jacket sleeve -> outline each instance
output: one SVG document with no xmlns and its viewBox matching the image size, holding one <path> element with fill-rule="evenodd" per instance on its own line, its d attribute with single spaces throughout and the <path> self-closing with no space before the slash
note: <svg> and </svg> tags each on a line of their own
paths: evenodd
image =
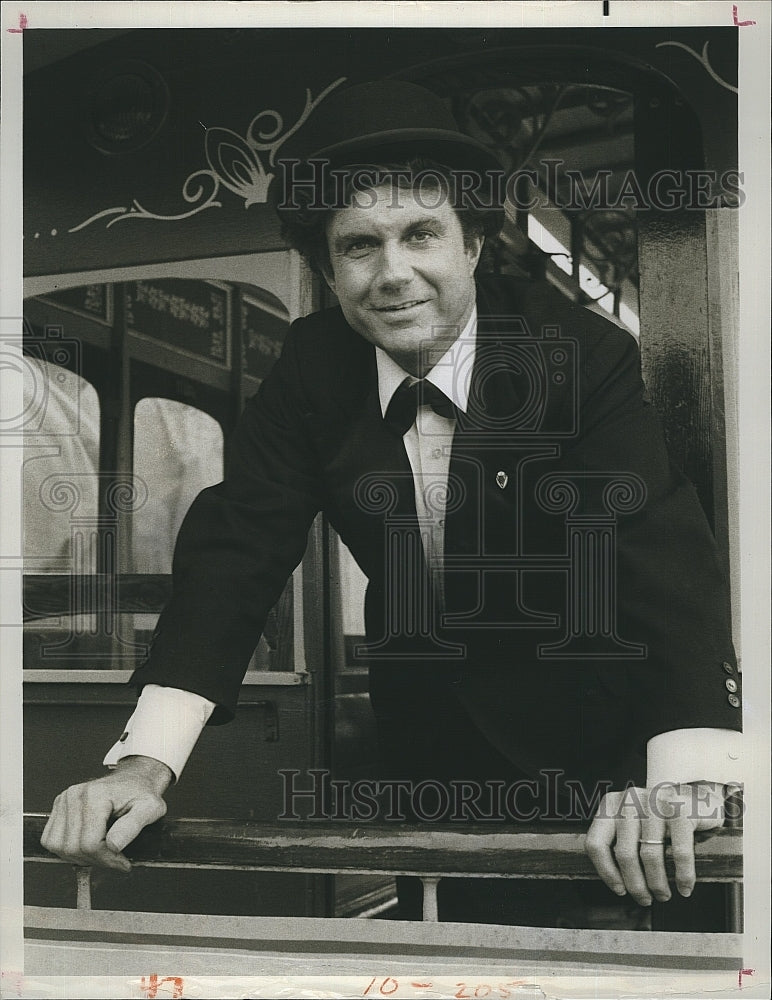
<svg viewBox="0 0 772 1000">
<path fill-rule="evenodd" d="M 621 638 L 646 647 L 641 660 L 607 664 L 604 672 L 625 667 L 636 708 L 636 728 L 642 741 L 671 730 L 708 727 L 740 730 L 741 724 L 737 665 L 731 641 L 728 588 L 713 535 L 693 487 L 669 459 L 659 418 L 647 401 L 640 372 L 640 354 L 634 339 L 607 321 L 585 311 L 580 323 L 586 335 L 582 351 L 580 424 L 575 442 L 564 451 L 564 469 L 604 474 L 637 477 L 642 486 L 643 502 L 638 510 L 616 513 L 616 544 L 615 561 L 618 627 Z M 576 319 L 578 307 L 568 307 Z"/>
<path fill-rule="evenodd" d="M 210 722 L 226 722 L 233 716 L 241 682 L 268 615 L 305 550 L 308 530 L 321 504 L 316 460 L 306 428 L 308 411 L 298 350 L 304 323 L 301 319 L 290 328 L 281 357 L 244 411 L 231 443 L 225 481 L 202 492 L 193 503 L 178 534 L 173 563 L 173 594 L 158 623 L 147 661 L 133 675 L 130 682 L 140 688 L 151 683 L 189 690 L 217 703 Z"/>
</svg>

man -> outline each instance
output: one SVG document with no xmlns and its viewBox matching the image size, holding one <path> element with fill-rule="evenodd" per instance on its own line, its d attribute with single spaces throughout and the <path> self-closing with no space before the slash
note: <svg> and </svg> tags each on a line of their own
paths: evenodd
<svg viewBox="0 0 772 1000">
<path fill-rule="evenodd" d="M 537 283 L 475 276 L 485 237 L 497 229 L 502 212 L 484 197 L 494 164 L 487 150 L 460 132 L 440 100 L 414 84 L 387 81 L 351 88 L 329 98 L 298 136 L 302 155 L 288 161 L 282 215 L 290 239 L 323 275 L 341 305 L 294 323 L 278 363 L 246 410 L 235 437 L 226 481 L 198 496 L 180 531 L 174 565 L 174 596 L 159 622 L 149 660 L 132 678 L 143 694 L 124 735 L 105 760 L 114 772 L 59 795 L 43 837 L 44 847 L 76 863 L 129 869 L 122 851 L 142 827 L 164 815 L 163 792 L 180 773 L 203 724 L 231 718 L 244 670 L 270 609 L 303 552 L 312 518 L 322 508 L 369 578 L 366 606 L 370 684 L 385 774 L 399 780 L 522 782 L 536 815 L 549 818 L 572 788 L 598 809 L 587 838 L 588 853 L 608 888 L 644 907 L 672 896 L 664 868 L 665 841 L 671 841 L 678 892 L 687 897 L 695 886 L 693 836 L 723 824 L 723 784 L 735 781 L 740 719 L 736 667 L 728 631 L 724 584 L 708 528 L 692 489 L 668 463 L 656 418 L 644 399 L 636 345 L 628 334 Z M 464 920 L 461 897 L 447 903 L 446 916 Z M 475 195 L 469 196 L 468 176 L 479 177 Z"/>
</svg>

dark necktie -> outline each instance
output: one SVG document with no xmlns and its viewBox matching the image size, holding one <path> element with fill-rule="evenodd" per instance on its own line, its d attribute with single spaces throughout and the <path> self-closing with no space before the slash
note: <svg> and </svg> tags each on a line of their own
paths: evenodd
<svg viewBox="0 0 772 1000">
<path fill-rule="evenodd" d="M 416 420 L 418 407 L 422 405 L 430 405 L 435 412 L 444 417 L 455 417 L 456 407 L 447 396 L 433 384 L 425 380 L 414 381 L 407 377 L 396 390 L 390 402 L 384 419 L 388 426 L 401 438 Z"/>
</svg>

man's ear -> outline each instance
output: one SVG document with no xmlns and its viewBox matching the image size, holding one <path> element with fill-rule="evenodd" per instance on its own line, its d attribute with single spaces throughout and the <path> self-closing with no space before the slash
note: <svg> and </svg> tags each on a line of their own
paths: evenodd
<svg viewBox="0 0 772 1000">
<path fill-rule="evenodd" d="M 334 294 L 336 293 L 334 276 L 330 263 L 324 263 L 320 265 L 320 271 L 327 285 Z"/>
<path fill-rule="evenodd" d="M 480 259 L 485 240 L 484 236 L 475 236 L 473 239 L 467 242 L 466 252 L 470 267 L 470 274 L 474 274 Z"/>
</svg>

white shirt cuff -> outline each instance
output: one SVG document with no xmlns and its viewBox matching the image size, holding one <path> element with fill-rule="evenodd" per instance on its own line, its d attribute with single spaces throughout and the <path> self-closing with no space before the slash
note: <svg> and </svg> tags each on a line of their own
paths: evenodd
<svg viewBox="0 0 772 1000">
<path fill-rule="evenodd" d="M 103 765 L 114 768 L 120 760 L 127 756 L 140 755 L 156 759 L 168 766 L 178 780 L 192 750 L 216 704 L 201 696 L 181 689 L 148 684 L 142 690 L 134 712 L 126 724 L 125 731 L 104 758 Z"/>
<path fill-rule="evenodd" d="M 742 734 L 733 730 L 706 728 L 695 728 L 665 732 L 650 739 L 647 746 L 647 786 L 651 788 L 660 783 L 672 782 L 678 784 L 697 781 L 708 781 L 723 784 L 742 784 Z"/>
</svg>

